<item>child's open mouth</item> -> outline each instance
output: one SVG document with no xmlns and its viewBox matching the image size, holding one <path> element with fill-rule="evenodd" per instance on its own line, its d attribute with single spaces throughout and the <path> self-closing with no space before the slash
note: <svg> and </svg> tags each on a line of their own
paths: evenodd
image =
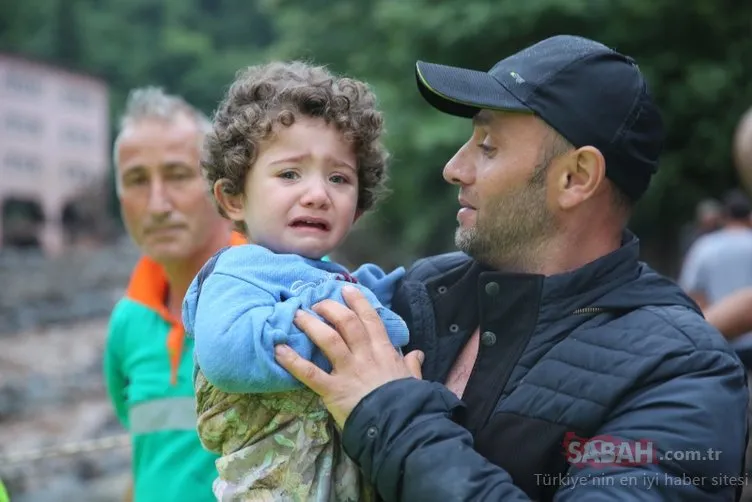
<svg viewBox="0 0 752 502">
<path fill-rule="evenodd" d="M 297 218 L 289 224 L 294 228 L 303 229 L 307 229 L 323 231 L 328 231 L 330 228 L 329 224 L 323 219 L 315 218 Z"/>
</svg>

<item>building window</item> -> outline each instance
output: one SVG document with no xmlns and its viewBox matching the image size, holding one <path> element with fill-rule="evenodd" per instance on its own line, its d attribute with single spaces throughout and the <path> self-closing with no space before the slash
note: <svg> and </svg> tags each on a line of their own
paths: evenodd
<svg viewBox="0 0 752 502">
<path fill-rule="evenodd" d="M 9 170 L 17 172 L 23 172 L 31 174 L 38 174 L 42 172 L 42 164 L 40 160 L 33 156 L 26 154 L 10 152 L 5 155 L 3 165 Z"/>
<path fill-rule="evenodd" d="M 76 183 L 82 183 L 87 182 L 91 178 L 90 175 L 89 170 L 79 165 L 71 164 L 64 167 L 64 174 L 67 179 Z"/>
<path fill-rule="evenodd" d="M 43 127 L 40 119 L 31 116 L 10 112 L 4 118 L 5 131 L 6 130 L 11 133 L 19 133 L 27 135 L 40 135 Z"/>
<path fill-rule="evenodd" d="M 84 146 L 89 145 L 93 142 L 92 134 L 85 130 L 75 127 L 66 127 L 61 132 L 61 140 L 66 143 Z"/>
<path fill-rule="evenodd" d="M 16 92 L 29 95 L 39 95 L 42 91 L 42 85 L 40 80 L 33 76 L 14 70 L 9 70 L 7 74 L 5 83 L 7 88 Z"/>
<path fill-rule="evenodd" d="M 77 108 L 88 108 L 91 104 L 91 95 L 84 90 L 70 87 L 66 87 L 63 91 L 62 96 L 63 101 Z"/>
</svg>

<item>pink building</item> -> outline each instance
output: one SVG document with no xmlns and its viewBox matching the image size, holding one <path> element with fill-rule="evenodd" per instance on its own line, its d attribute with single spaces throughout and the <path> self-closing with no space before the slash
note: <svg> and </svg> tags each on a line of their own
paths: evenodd
<svg viewBox="0 0 752 502">
<path fill-rule="evenodd" d="M 56 253 L 65 246 L 64 215 L 73 202 L 88 188 L 98 184 L 103 187 L 110 164 L 110 135 L 108 90 L 105 82 L 94 77 L 12 55 L 0 54 L 0 206 L 3 216 L 0 220 L 0 247 L 11 244 L 11 226 L 19 227 L 18 211 L 37 219 L 37 225 L 20 224 L 29 227 L 27 234 L 49 253 Z"/>
</svg>

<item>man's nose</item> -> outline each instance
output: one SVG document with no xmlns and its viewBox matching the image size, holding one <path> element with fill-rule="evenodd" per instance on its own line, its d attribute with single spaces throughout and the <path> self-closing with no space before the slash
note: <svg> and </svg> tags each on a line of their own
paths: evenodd
<svg viewBox="0 0 752 502">
<path fill-rule="evenodd" d="M 166 215 L 172 210 L 172 206 L 169 194 L 164 184 L 161 180 L 155 180 L 151 183 L 149 198 L 149 207 L 148 205 L 149 212 L 156 216 Z"/>
<path fill-rule="evenodd" d="M 447 163 L 443 170 L 443 177 L 448 183 L 456 185 L 468 185 L 473 183 L 475 170 L 470 157 L 471 153 L 468 148 L 469 143 L 465 143 Z"/>
</svg>

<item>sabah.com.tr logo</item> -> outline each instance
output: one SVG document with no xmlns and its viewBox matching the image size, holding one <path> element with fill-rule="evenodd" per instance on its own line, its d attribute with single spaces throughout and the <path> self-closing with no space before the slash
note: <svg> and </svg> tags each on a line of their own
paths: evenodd
<svg viewBox="0 0 752 502">
<path fill-rule="evenodd" d="M 564 453 L 569 464 L 577 467 L 592 466 L 634 466 L 650 464 L 654 464 L 661 460 L 673 460 L 680 461 L 693 460 L 698 461 L 719 460 L 720 450 L 709 449 L 705 451 L 694 450 L 690 451 L 669 451 L 659 452 L 653 441 L 644 439 L 638 440 L 629 440 L 607 435 L 601 435 L 588 438 L 580 437 L 572 432 L 566 432 L 563 443 Z"/>
</svg>

